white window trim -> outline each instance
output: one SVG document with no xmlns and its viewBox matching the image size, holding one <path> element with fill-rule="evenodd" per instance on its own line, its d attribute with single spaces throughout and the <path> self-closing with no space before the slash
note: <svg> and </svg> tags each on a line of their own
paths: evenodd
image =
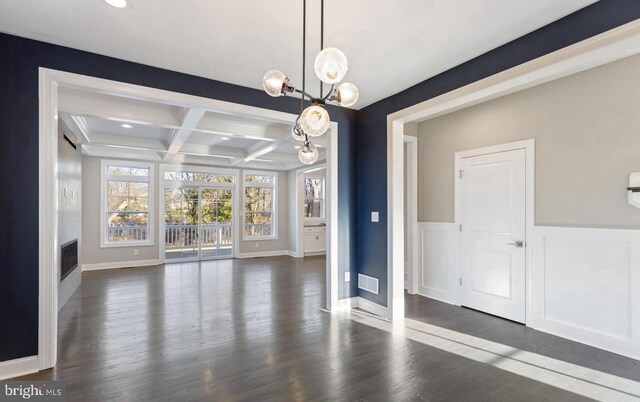
<svg viewBox="0 0 640 402">
<path fill-rule="evenodd" d="M 237 257 L 239 250 L 239 233 L 241 229 L 238 225 L 244 221 L 238 218 L 238 214 L 242 214 L 240 192 L 242 175 L 240 169 L 231 169 L 212 166 L 208 167 L 179 163 L 181 164 L 160 164 L 158 176 L 160 191 L 158 192 L 159 202 L 158 214 L 159 230 L 160 236 L 164 235 L 166 229 L 165 214 L 165 189 L 170 188 L 198 187 L 209 188 L 228 188 L 233 190 L 233 243 L 233 258 Z M 234 176 L 234 183 L 229 183 L 187 181 L 179 181 L 165 180 L 165 171 L 185 171 L 203 173 L 230 175 Z M 166 244 L 161 236 L 159 250 L 159 260 L 163 262 L 177 262 L 176 260 L 166 260 Z"/>
<path fill-rule="evenodd" d="M 242 241 L 278 240 L 278 227 L 277 223 L 278 217 L 277 203 L 278 197 L 278 171 L 243 170 L 242 175 L 242 196 L 241 200 L 242 222 Z M 246 196 L 246 187 L 254 187 L 271 188 L 273 189 L 272 206 L 272 236 L 247 236 L 245 231 L 246 221 L 245 196 Z M 246 176 L 252 176 L 250 175 L 269 176 L 273 176 L 273 184 L 267 183 L 247 183 L 245 180 Z"/>
<path fill-rule="evenodd" d="M 240 180 L 239 175 L 239 170 L 217 167 L 206 167 L 184 164 L 160 164 L 160 174 L 159 179 L 163 185 L 163 187 L 194 187 L 201 186 L 210 187 L 212 186 L 217 187 L 236 188 L 236 183 Z M 178 171 L 195 173 L 214 174 L 234 176 L 234 183 L 218 182 L 183 181 L 165 180 L 165 173 L 169 171 Z"/>
<path fill-rule="evenodd" d="M 325 222 L 326 216 L 326 201 L 325 197 L 326 193 L 326 178 L 323 176 L 306 176 L 306 174 L 302 180 L 306 181 L 306 179 L 320 179 L 322 182 L 322 191 L 321 193 L 322 207 L 321 211 L 323 216 L 319 217 L 304 217 L 304 221 L 307 223 L 321 223 Z M 307 198 L 303 196 L 303 205 L 305 205 Z"/>
<path fill-rule="evenodd" d="M 155 180 L 154 163 L 150 162 L 142 162 L 123 160 L 111 160 L 101 159 L 100 189 L 100 247 L 104 248 L 125 247 L 150 246 L 154 245 L 154 226 L 155 218 L 154 214 L 155 188 Z M 147 240 L 143 241 L 115 242 L 108 242 L 106 234 L 106 217 L 107 193 L 106 189 L 107 173 L 107 167 L 111 165 L 126 167 L 133 167 L 149 169 L 148 183 L 149 187 L 148 192 L 149 196 L 147 218 L 148 225 L 147 234 Z M 133 176 L 123 176 L 124 181 L 131 181 L 148 182 L 145 180 L 138 180 Z"/>
</svg>

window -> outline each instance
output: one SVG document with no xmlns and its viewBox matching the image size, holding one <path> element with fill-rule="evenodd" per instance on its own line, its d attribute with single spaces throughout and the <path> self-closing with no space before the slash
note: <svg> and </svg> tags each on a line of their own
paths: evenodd
<svg viewBox="0 0 640 402">
<path fill-rule="evenodd" d="M 153 165 L 146 163 L 119 161 L 108 161 L 102 160 L 102 192 L 101 247 L 153 244 L 153 235 L 151 223 L 152 216 L 153 178 Z"/>
<path fill-rule="evenodd" d="M 171 182 L 193 182 L 216 183 L 234 183 L 235 179 L 233 174 L 214 173 L 204 172 L 178 171 L 164 171 L 164 180 Z"/>
<path fill-rule="evenodd" d="M 324 178 L 320 177 L 305 177 L 304 186 L 304 215 L 305 219 L 324 219 Z"/>
<path fill-rule="evenodd" d="M 258 172 L 245 172 L 244 177 L 244 222 L 243 239 L 274 239 L 277 237 L 276 232 L 276 216 L 275 212 L 276 194 L 276 173 Z"/>
</svg>

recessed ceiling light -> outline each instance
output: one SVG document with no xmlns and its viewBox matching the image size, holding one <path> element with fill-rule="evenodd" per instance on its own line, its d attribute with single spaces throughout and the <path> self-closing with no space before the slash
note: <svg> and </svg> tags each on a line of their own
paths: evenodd
<svg viewBox="0 0 640 402">
<path fill-rule="evenodd" d="M 128 124 L 121 124 L 121 127 L 128 129 L 132 128 L 132 125 Z"/>
<path fill-rule="evenodd" d="M 221 140 L 222 140 L 226 141 L 230 139 L 227 137 L 222 137 Z"/>
<path fill-rule="evenodd" d="M 293 148 L 298 149 L 300 149 L 302 147 L 297 145 Z"/>
<path fill-rule="evenodd" d="M 107 4 L 115 8 L 123 9 L 129 7 L 129 4 L 127 0 L 104 0 Z"/>
</svg>

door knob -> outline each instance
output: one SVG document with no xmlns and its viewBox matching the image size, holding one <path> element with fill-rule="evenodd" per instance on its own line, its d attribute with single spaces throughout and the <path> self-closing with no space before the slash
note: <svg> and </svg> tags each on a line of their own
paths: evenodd
<svg viewBox="0 0 640 402">
<path fill-rule="evenodd" d="M 516 247 L 520 248 L 524 247 L 524 242 L 522 241 L 516 241 L 513 243 L 507 243 L 508 245 L 512 245 Z"/>
</svg>

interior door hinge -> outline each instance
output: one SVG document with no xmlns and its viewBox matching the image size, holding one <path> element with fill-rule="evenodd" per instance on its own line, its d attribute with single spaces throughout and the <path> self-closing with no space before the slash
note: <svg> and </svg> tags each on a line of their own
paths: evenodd
<svg viewBox="0 0 640 402">
<path fill-rule="evenodd" d="M 462 278 L 459 278 L 459 285 L 462 286 Z"/>
<path fill-rule="evenodd" d="M 459 225 L 459 231 L 462 232 L 462 225 Z"/>
<path fill-rule="evenodd" d="M 460 179 L 464 176 L 463 175 L 464 170 L 459 170 L 459 177 Z"/>
</svg>

